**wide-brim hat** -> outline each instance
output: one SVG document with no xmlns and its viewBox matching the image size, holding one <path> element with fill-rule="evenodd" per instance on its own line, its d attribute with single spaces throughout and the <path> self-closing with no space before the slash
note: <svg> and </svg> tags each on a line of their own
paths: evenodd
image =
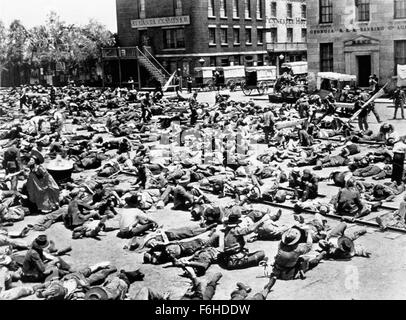
<svg viewBox="0 0 406 320">
<path fill-rule="evenodd" d="M 12 261 L 11 257 L 7 255 L 0 255 L 0 266 L 5 266 L 9 265 Z"/>
<path fill-rule="evenodd" d="M 342 237 L 338 238 L 337 243 L 339 249 L 345 252 L 353 254 L 355 251 L 355 247 L 354 243 L 351 239 L 346 236 L 340 236 Z"/>
<path fill-rule="evenodd" d="M 31 152 L 30 157 L 34 157 L 34 158 L 38 159 L 38 160 L 41 164 L 44 163 L 45 160 L 43 156 L 38 150 L 35 149 L 31 150 Z"/>
<path fill-rule="evenodd" d="M 49 242 L 46 235 L 42 235 L 38 236 L 34 241 L 33 244 L 34 244 L 39 247 L 42 248 L 46 248 L 47 246 L 48 248 Z"/>
<path fill-rule="evenodd" d="M 103 287 L 97 286 L 98 287 L 93 287 L 88 291 L 86 292 L 85 296 L 85 300 L 108 300 L 108 295 L 106 291 Z"/>
<path fill-rule="evenodd" d="M 297 244 L 299 242 L 303 235 L 303 230 L 295 226 L 293 226 L 293 227 L 287 230 L 282 236 L 282 237 L 281 241 L 286 245 L 292 246 Z"/>
</svg>

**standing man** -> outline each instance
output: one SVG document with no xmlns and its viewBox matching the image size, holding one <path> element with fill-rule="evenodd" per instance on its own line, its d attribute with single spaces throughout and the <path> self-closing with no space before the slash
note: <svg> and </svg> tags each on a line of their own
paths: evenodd
<svg viewBox="0 0 406 320">
<path fill-rule="evenodd" d="M 374 75 L 370 75 L 369 80 L 370 90 L 370 94 L 373 95 L 376 93 L 377 84 L 378 84 L 376 76 L 376 74 L 374 78 Z"/>
<path fill-rule="evenodd" d="M 215 70 L 213 74 L 214 75 L 214 79 L 216 90 L 217 91 L 219 92 L 220 90 L 220 74 L 218 70 Z"/>
<path fill-rule="evenodd" d="M 24 108 L 22 107 L 27 107 L 27 100 L 28 100 L 26 92 L 26 88 L 23 88 L 20 98 L 20 109 Z"/>
<path fill-rule="evenodd" d="M 15 191 L 17 190 L 19 173 L 22 168 L 20 154 L 20 152 L 16 146 L 11 146 L 11 147 L 7 149 L 4 153 L 2 164 L 6 174 L 6 179 L 4 180 L 10 180 L 11 186 L 10 190 Z"/>
<path fill-rule="evenodd" d="M 402 90 L 400 86 L 397 86 L 397 88 L 395 92 L 394 91 L 394 96 L 393 98 L 395 106 L 394 117 L 393 119 L 396 119 L 397 112 L 400 107 L 402 118 L 402 119 L 406 119 L 404 117 L 404 105 L 406 100 L 406 96 L 404 91 Z"/>
<path fill-rule="evenodd" d="M 362 110 L 358 116 L 358 120 L 359 130 L 362 132 L 366 131 L 369 129 L 368 122 L 368 116 L 371 110 L 371 106 L 369 105 Z M 356 112 L 361 109 L 364 104 L 364 102 L 362 96 L 360 95 L 355 103 L 354 110 Z"/>
<path fill-rule="evenodd" d="M 189 98 L 189 105 L 191 114 L 190 117 L 190 125 L 193 126 L 195 125 L 198 118 L 198 114 L 196 109 L 198 105 L 197 98 L 197 96 L 198 94 L 196 90 L 193 94 L 193 96 Z"/>
<path fill-rule="evenodd" d="M 142 119 L 142 120 L 144 123 L 148 123 L 150 120 L 152 115 L 151 112 L 150 108 L 151 106 L 149 93 L 146 93 L 144 98 L 141 101 Z"/>
<path fill-rule="evenodd" d="M 187 77 L 187 85 L 188 93 L 192 93 L 192 85 L 193 81 L 191 76 L 189 74 Z"/>
<path fill-rule="evenodd" d="M 265 112 L 263 116 L 264 122 L 263 129 L 265 136 L 265 142 L 268 146 L 269 144 L 269 135 L 274 136 L 272 135 L 276 132 L 274 130 L 275 118 L 273 113 L 269 107 L 265 107 L 264 112 L 265 110 Z"/>
<path fill-rule="evenodd" d="M 379 124 L 380 123 L 382 122 L 380 117 L 379 116 L 379 115 L 375 108 L 375 103 L 373 102 L 372 101 L 368 107 L 372 112 L 374 115 L 376 119 L 376 122 L 377 120 Z M 362 101 L 367 102 L 370 98 L 371 100 L 371 95 L 367 92 L 365 90 L 360 93 L 360 97 L 362 98 Z M 372 94 L 372 91 L 371 92 Z"/>
<path fill-rule="evenodd" d="M 130 88 L 130 90 L 134 90 L 134 82 L 133 77 L 130 77 L 128 83 L 128 84 Z"/>
<path fill-rule="evenodd" d="M 395 143 L 393 149 L 393 156 L 392 165 L 393 163 L 392 172 L 392 177 L 391 181 L 396 181 L 398 186 L 402 184 L 403 179 L 404 175 L 404 165 L 405 159 L 406 145 L 405 140 L 406 142 L 406 136 L 403 136 L 398 139 Z"/>
<path fill-rule="evenodd" d="M 55 104 L 56 102 L 56 90 L 54 86 L 51 86 L 50 92 L 50 96 L 51 104 Z"/>
</svg>

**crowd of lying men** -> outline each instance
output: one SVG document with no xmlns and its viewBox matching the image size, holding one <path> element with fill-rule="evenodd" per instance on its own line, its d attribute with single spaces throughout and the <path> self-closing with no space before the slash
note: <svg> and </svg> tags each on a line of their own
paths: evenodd
<svg viewBox="0 0 406 320">
<path fill-rule="evenodd" d="M 384 123 L 376 134 L 368 130 L 357 130 L 337 116 L 333 91 L 327 98 L 305 94 L 293 105 L 259 107 L 252 101 L 245 103 L 233 101 L 226 95 L 217 93 L 215 106 L 199 103 L 197 91 L 188 99 L 181 95 L 165 96 L 160 92 L 142 94 L 135 90 L 119 89 L 100 89 L 70 86 L 62 88 L 27 86 L 2 92 L 0 112 L 1 165 L 5 175 L 0 184 L 0 299 L 12 300 L 35 295 L 40 299 L 157 300 L 171 299 L 169 294 L 144 287 L 132 298 L 127 294 L 133 281 L 143 281 L 144 275 L 140 269 L 123 270 L 109 262 L 103 262 L 80 269 L 68 264 L 63 258 L 72 248 L 57 249 L 53 240 L 41 233 L 31 244 L 24 240 L 28 233 L 34 231 L 43 233 L 55 223 L 61 223 L 72 232 L 72 242 L 86 237 L 97 238 L 101 232 L 118 232 L 117 237 L 130 240 L 124 249 L 143 255 L 144 264 L 161 265 L 169 264 L 183 269 L 192 284 L 182 299 L 211 299 L 223 274 L 215 273 L 205 285 L 200 279 L 214 263 L 228 270 L 272 265 L 269 281 L 262 291 L 250 296 L 251 288 L 246 284 L 238 282 L 230 298 L 265 300 L 277 280 L 305 279 L 307 271 L 314 268 L 323 260 L 347 260 L 357 256 L 369 258 L 372 253 L 354 242 L 366 232 L 365 228 L 347 230 L 347 223 L 366 216 L 404 191 L 403 170 L 406 146 L 404 137 L 398 136 L 392 125 Z M 151 209 L 160 210 L 171 204 L 171 209 L 187 211 L 195 222 L 193 227 L 166 228 L 148 214 Z M 47 169 L 46 162 L 53 160 L 72 161 L 73 175 L 88 172 L 87 178 L 57 182 Z M 294 202 L 294 225 L 280 224 L 281 210 L 254 210 L 250 204 L 264 202 L 275 203 Z M 267 257 L 264 251 L 249 252 L 246 241 L 279 241 L 276 257 Z M 392 226 L 405 228 L 406 201 L 401 203 L 399 210 L 388 220 L 376 219 L 382 229 Z M 319 181 L 330 179 L 340 188 L 336 196 L 323 202 L 319 195 Z M 34 225 L 28 224 L 19 232 L 9 232 L 10 227 L 31 215 L 40 215 L 41 219 Z M 378 143 L 381 147 L 361 157 L 359 142 Z M 338 170 L 327 177 L 319 177 L 315 171 L 336 166 Z M 343 221 L 330 226 L 325 217 L 329 214 L 343 216 Z M 231 203 L 221 204 L 210 200 L 209 194 L 231 199 Z M 255 155 L 253 145 L 262 143 L 267 147 L 261 154 Z M 125 189 L 118 179 L 120 175 L 129 178 L 131 186 Z M 301 214 L 310 210 L 316 214 L 310 219 Z M 367 183 L 364 177 L 373 177 L 377 183 Z M 290 170 L 282 169 L 281 163 L 286 163 Z M 379 183 L 389 177 L 391 182 Z"/>
</svg>

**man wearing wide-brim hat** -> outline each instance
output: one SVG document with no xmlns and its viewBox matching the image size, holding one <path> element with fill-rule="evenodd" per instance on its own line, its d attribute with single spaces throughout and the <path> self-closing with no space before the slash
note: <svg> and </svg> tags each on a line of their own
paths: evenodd
<svg viewBox="0 0 406 320">
<path fill-rule="evenodd" d="M 11 257 L 2 253 L 0 256 L 0 300 L 16 300 L 20 298 L 32 295 L 34 291 L 32 287 L 25 286 L 21 286 L 10 288 L 10 286 L 13 280 L 18 279 L 18 272 L 16 273 L 10 271 L 9 267 L 13 262 Z"/>
<path fill-rule="evenodd" d="M 371 253 L 362 246 L 358 244 L 357 245 L 353 242 L 368 231 L 364 228 L 358 229 L 351 232 L 345 233 L 347 227 L 347 223 L 341 223 L 333 229 L 329 233 L 326 240 L 322 240 L 319 244 L 323 251 L 326 252 L 326 259 L 343 260 L 349 260 L 355 256 L 370 258 Z"/>
<path fill-rule="evenodd" d="M 125 300 L 130 287 L 133 282 L 138 281 L 142 281 L 144 277 L 144 274 L 138 270 L 130 271 L 120 270 L 120 272 L 109 275 L 103 285 L 104 286 L 96 286 L 91 288 L 87 292 L 85 296 L 85 300 Z"/>
<path fill-rule="evenodd" d="M 265 259 L 265 254 L 263 250 L 249 253 L 245 246 L 245 241 L 244 236 L 254 232 L 266 221 L 271 218 L 266 214 L 262 219 L 248 227 L 241 227 L 240 225 L 242 216 L 241 211 L 238 207 L 234 207 L 229 215 L 227 220 L 224 222 L 225 226 L 224 233 L 224 240 L 220 239 L 220 247 L 224 247 L 219 259 L 219 264 L 223 267 L 230 270 L 235 269 L 243 269 L 259 265 L 259 263 Z"/>
<path fill-rule="evenodd" d="M 21 280 L 24 282 L 42 282 L 60 278 L 59 277 L 59 270 L 57 264 L 62 268 L 66 269 L 70 269 L 70 266 L 60 258 L 55 258 L 45 253 L 44 250 L 50 246 L 50 243 L 46 235 L 39 235 L 33 242 L 31 248 L 27 253 L 24 259 L 22 270 L 22 275 Z"/>
<path fill-rule="evenodd" d="M 279 245 L 272 272 L 273 276 L 282 280 L 294 280 L 299 276 L 303 279 L 305 278 L 304 273 L 318 265 L 326 253 L 323 253 L 314 258 L 306 255 L 312 250 L 313 240 L 312 233 L 308 226 L 294 226 L 288 230 L 282 235 L 282 239 Z"/>
</svg>

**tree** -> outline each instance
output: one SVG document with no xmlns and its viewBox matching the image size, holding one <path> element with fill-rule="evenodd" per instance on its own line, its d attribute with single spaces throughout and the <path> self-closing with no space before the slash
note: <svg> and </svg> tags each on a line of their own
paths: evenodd
<svg viewBox="0 0 406 320">
<path fill-rule="evenodd" d="M 7 33 L 3 23 L 0 20 L 0 86 L 1 88 L 2 74 L 2 73 L 5 68 L 5 66 L 7 62 Z"/>
<path fill-rule="evenodd" d="M 101 24 L 92 20 L 85 26 L 68 25 L 60 19 L 56 13 L 52 12 L 48 16 L 45 25 L 33 28 L 30 33 L 30 41 L 29 50 L 30 61 L 33 66 L 54 66 L 58 63 L 63 63 L 67 70 L 82 69 L 89 71 L 98 61 L 101 47 L 114 45 L 115 41 L 113 35 Z"/>
<path fill-rule="evenodd" d="M 24 63 L 27 46 L 27 39 L 29 35 L 27 31 L 24 27 L 19 20 L 14 20 L 10 25 L 8 32 L 7 41 L 7 48 L 8 46 L 7 54 L 7 58 L 9 63 L 20 66 Z"/>
</svg>

